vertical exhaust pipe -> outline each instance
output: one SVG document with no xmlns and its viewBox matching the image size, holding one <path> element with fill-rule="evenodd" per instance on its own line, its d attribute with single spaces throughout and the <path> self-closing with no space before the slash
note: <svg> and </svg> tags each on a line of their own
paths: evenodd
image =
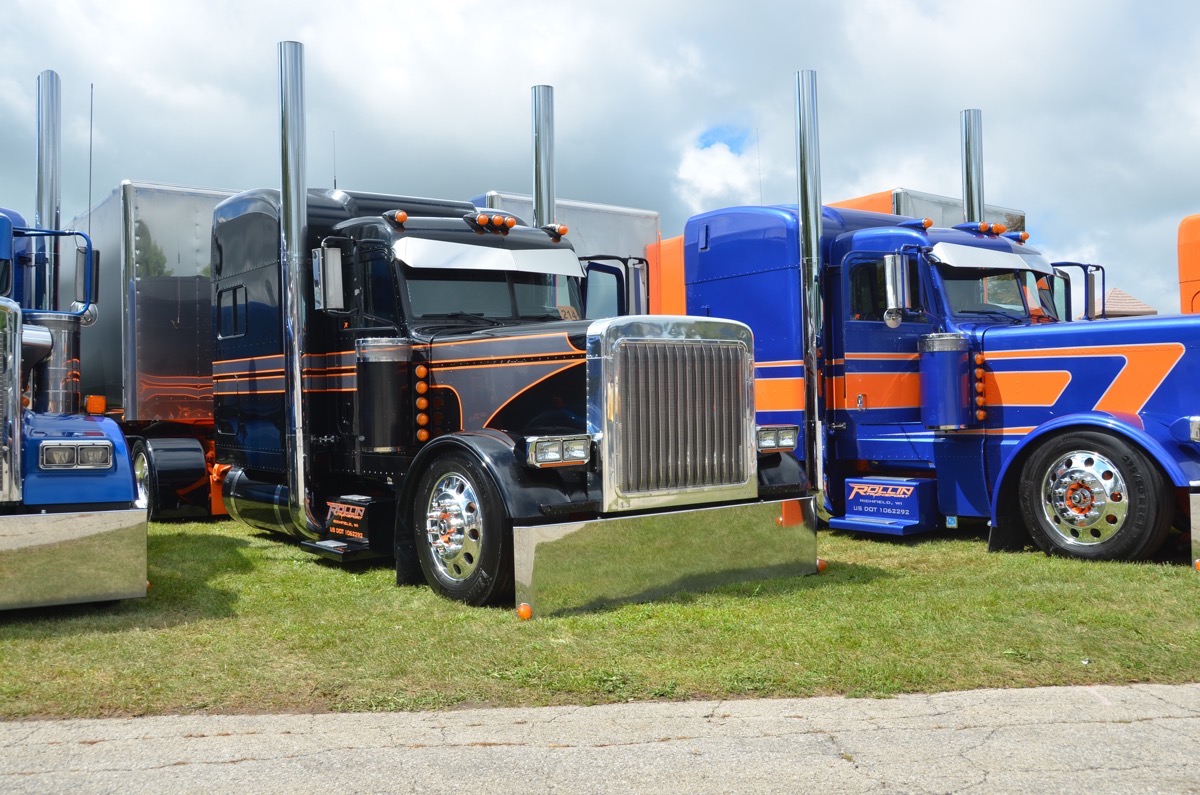
<svg viewBox="0 0 1200 795">
<path fill-rule="evenodd" d="M 322 530 L 322 523 L 313 517 L 307 485 L 308 446 L 303 406 L 302 363 L 306 332 L 302 281 L 307 235 L 307 202 L 305 164 L 305 120 L 303 70 L 303 44 L 285 40 L 279 44 L 281 177 L 280 214 L 281 313 L 283 325 L 285 384 L 284 404 L 285 408 L 288 504 L 294 534 L 304 537 L 316 537 Z"/>
<path fill-rule="evenodd" d="M 970 223 L 984 221 L 982 126 L 980 109 L 968 109 L 961 112 L 963 187 L 964 207 L 964 223 Z"/>
<path fill-rule="evenodd" d="M 810 69 L 796 74 L 797 183 L 799 220 L 801 224 L 801 275 L 805 309 L 804 361 L 805 365 L 805 466 L 810 488 L 817 492 L 816 507 L 823 510 L 824 471 L 823 464 L 823 425 L 819 411 L 820 381 L 821 370 L 818 355 L 823 317 L 822 266 L 820 242 L 822 225 L 816 72 Z"/>
<path fill-rule="evenodd" d="M 45 70 L 39 76 L 37 82 L 37 171 L 35 228 L 56 230 L 61 228 L 60 174 L 61 166 L 61 90 L 59 76 L 53 70 Z M 59 256 L 59 238 L 43 238 L 46 260 L 44 268 L 36 274 L 40 283 L 36 288 L 40 293 L 35 303 L 39 309 L 54 310 L 57 305 L 56 268 Z"/>
<path fill-rule="evenodd" d="M 532 223 L 534 227 L 542 227 L 555 222 L 556 212 L 555 178 L 554 173 L 554 129 L 553 86 L 539 85 L 532 87 L 533 138 L 533 179 L 534 183 Z"/>
</svg>

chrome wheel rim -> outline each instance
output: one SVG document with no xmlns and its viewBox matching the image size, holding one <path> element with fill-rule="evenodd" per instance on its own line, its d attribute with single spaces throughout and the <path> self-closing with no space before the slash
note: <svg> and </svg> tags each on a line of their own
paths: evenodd
<svg viewBox="0 0 1200 795">
<path fill-rule="evenodd" d="M 1118 533 L 1126 523 L 1128 512 L 1126 484 L 1120 472 L 1110 460 L 1094 451 L 1077 450 L 1061 455 L 1048 470 L 1042 484 L 1043 511 L 1049 525 L 1065 544 L 1089 546 L 1105 542 Z"/>
<path fill-rule="evenodd" d="M 145 509 L 149 506 L 149 466 L 148 459 L 144 451 L 140 450 L 135 454 L 133 461 L 133 469 L 135 480 L 136 495 L 134 503 L 136 508 Z"/>
<path fill-rule="evenodd" d="M 470 481 L 456 471 L 441 475 L 433 489 L 426 511 L 426 538 L 438 577 L 459 583 L 472 575 L 478 566 L 483 534 L 483 520 L 475 491 Z"/>
</svg>

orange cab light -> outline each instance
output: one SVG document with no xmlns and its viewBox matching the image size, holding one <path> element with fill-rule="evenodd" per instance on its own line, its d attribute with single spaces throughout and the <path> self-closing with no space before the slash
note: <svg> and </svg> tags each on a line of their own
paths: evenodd
<svg viewBox="0 0 1200 795">
<path fill-rule="evenodd" d="M 401 225 L 407 221 L 408 217 L 407 212 L 399 210 L 394 213 L 394 220 L 396 224 Z"/>
<path fill-rule="evenodd" d="M 489 216 L 485 213 L 481 213 L 476 216 L 475 221 L 479 226 L 486 226 L 489 221 Z"/>
<path fill-rule="evenodd" d="M 106 397 L 103 395 L 87 395 L 85 399 L 85 412 L 89 414 L 100 415 L 104 414 L 106 410 Z"/>
<path fill-rule="evenodd" d="M 428 383 L 424 381 L 418 381 L 415 385 L 415 391 L 420 395 L 425 394 L 428 390 Z"/>
<path fill-rule="evenodd" d="M 987 416 L 987 412 L 983 410 L 977 410 L 975 415 L 977 420 L 981 421 L 985 420 Z"/>
<path fill-rule="evenodd" d="M 504 216 L 497 214 L 492 217 L 491 221 L 492 225 L 496 227 L 500 227 L 504 225 Z"/>
<path fill-rule="evenodd" d="M 423 396 L 416 399 L 415 403 L 417 410 L 423 410 L 427 409 L 429 405 L 429 399 Z"/>
<path fill-rule="evenodd" d="M 1027 241 L 1030 236 L 1028 232 L 1021 231 L 1019 234 L 1020 241 L 1023 243 Z"/>
<path fill-rule="evenodd" d="M 568 232 L 568 227 L 565 225 L 558 225 L 558 234 L 561 236 L 565 236 Z"/>
<path fill-rule="evenodd" d="M 424 429 L 417 430 L 416 437 L 419 442 L 424 442 L 428 440 L 430 436 L 429 431 Z"/>
<path fill-rule="evenodd" d="M 922 218 L 922 224 L 926 230 L 933 226 L 933 220 L 930 218 Z"/>
<path fill-rule="evenodd" d="M 428 374 L 428 370 L 427 366 L 423 364 L 418 364 L 414 371 L 416 376 L 419 378 L 425 378 Z"/>
<path fill-rule="evenodd" d="M 429 421 L 428 415 L 424 413 L 418 413 L 416 416 L 416 422 L 419 426 L 423 426 L 428 425 Z"/>
<path fill-rule="evenodd" d="M 1003 224 L 997 223 L 993 223 L 991 226 L 992 233 L 997 235 L 1002 234 L 1007 231 L 1007 227 Z"/>
<path fill-rule="evenodd" d="M 508 228 L 513 228 L 516 224 L 516 218 L 512 216 L 505 217 L 505 226 Z"/>
<path fill-rule="evenodd" d="M 983 365 L 985 361 L 985 356 L 981 353 L 977 353 L 974 358 L 975 364 L 978 365 Z"/>
<path fill-rule="evenodd" d="M 521 621 L 526 621 L 532 619 L 532 607 L 527 603 L 522 602 L 517 608 L 517 614 Z"/>
<path fill-rule="evenodd" d="M 989 232 L 990 224 L 986 222 L 979 222 L 978 227 L 978 231 L 984 233 Z"/>
</svg>

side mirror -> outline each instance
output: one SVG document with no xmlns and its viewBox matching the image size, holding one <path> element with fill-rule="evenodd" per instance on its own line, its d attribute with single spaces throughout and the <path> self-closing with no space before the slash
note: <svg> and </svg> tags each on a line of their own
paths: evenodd
<svg viewBox="0 0 1200 795">
<path fill-rule="evenodd" d="M 345 298 L 341 247 L 323 247 L 312 250 L 313 283 L 314 291 L 314 305 L 316 309 L 330 311 L 345 311 Z"/>
<path fill-rule="evenodd" d="M 1084 317 L 1088 320 L 1093 320 L 1097 318 L 1096 303 L 1096 271 L 1090 267 L 1084 268 Z"/>
<path fill-rule="evenodd" d="M 896 254 L 890 254 L 884 256 L 885 288 L 887 305 L 884 314 L 885 324 L 890 328 L 897 328 L 901 323 L 903 311 L 912 307 L 908 262 L 904 256 Z"/>
<path fill-rule="evenodd" d="M 90 247 L 76 247 L 75 290 L 75 301 L 81 304 L 97 304 L 99 289 L 99 252 Z"/>
</svg>

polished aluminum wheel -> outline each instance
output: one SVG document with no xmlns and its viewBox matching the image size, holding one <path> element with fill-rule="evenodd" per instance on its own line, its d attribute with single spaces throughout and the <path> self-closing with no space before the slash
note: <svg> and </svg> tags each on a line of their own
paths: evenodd
<svg viewBox="0 0 1200 795">
<path fill-rule="evenodd" d="M 1069 545 L 1089 545 L 1101 543 L 1118 533 L 1126 523 L 1128 507 L 1125 479 L 1112 461 L 1095 451 L 1075 450 L 1059 456 L 1046 472 L 1042 485 L 1042 508 L 1051 528 Z"/>
<path fill-rule="evenodd" d="M 454 581 L 461 581 L 470 577 L 479 564 L 484 526 L 475 488 L 467 477 L 457 472 L 447 472 L 438 479 L 432 490 L 426 512 L 425 536 L 439 577 Z"/>
<path fill-rule="evenodd" d="M 139 446 L 134 450 L 133 463 L 133 471 L 135 479 L 136 494 L 134 504 L 138 509 L 148 509 L 150 504 L 149 490 L 150 466 L 147 454 L 144 447 Z"/>
</svg>

